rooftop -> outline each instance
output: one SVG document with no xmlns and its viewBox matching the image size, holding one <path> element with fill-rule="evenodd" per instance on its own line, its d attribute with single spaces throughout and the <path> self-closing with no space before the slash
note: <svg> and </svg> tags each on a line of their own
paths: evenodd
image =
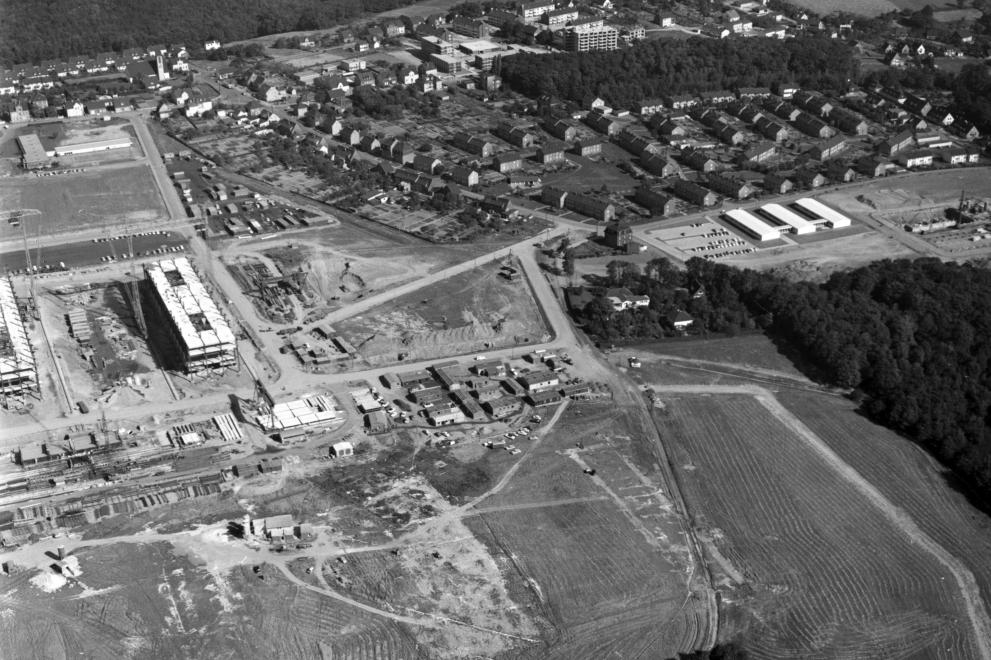
<svg viewBox="0 0 991 660">
<path fill-rule="evenodd" d="M 179 257 L 172 260 L 164 260 L 146 267 L 146 273 L 164 304 L 187 349 L 201 349 L 208 346 L 228 344 L 233 348 L 235 336 L 187 258 Z"/>
</svg>

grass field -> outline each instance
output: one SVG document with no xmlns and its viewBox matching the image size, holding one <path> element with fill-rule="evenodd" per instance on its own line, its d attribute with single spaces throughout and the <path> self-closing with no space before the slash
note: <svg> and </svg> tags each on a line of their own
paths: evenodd
<svg viewBox="0 0 991 660">
<path fill-rule="evenodd" d="M 656 419 L 679 475 L 695 527 L 707 539 L 712 568 L 722 584 L 726 617 L 721 634 L 742 633 L 751 658 L 827 657 L 831 658 L 888 657 L 977 658 L 969 620 L 951 574 L 897 528 L 864 496 L 752 396 L 724 395 L 717 397 L 670 397 Z"/>
<path fill-rule="evenodd" d="M 667 658 L 692 649 L 704 624 L 704 610 L 689 589 L 690 560 L 677 516 L 664 501 L 650 452 L 633 447 L 642 437 L 632 421 L 638 417 L 606 404 L 575 404 L 502 490 L 479 504 L 480 515 L 465 522 L 488 545 L 511 579 L 513 601 L 528 602 L 548 623 L 547 645 L 524 657 L 543 658 Z M 583 465 L 595 466 L 596 476 L 583 474 Z"/>
<path fill-rule="evenodd" d="M 146 165 L 142 164 L 54 177 L 24 177 L 0 182 L 0 211 L 19 209 L 37 209 L 42 215 L 32 215 L 21 220 L 29 236 L 57 234 L 111 226 L 119 229 L 164 218 L 165 211 L 159 192 Z M 3 222 L 0 226 L 0 240 L 21 237 L 22 229 Z"/>
<path fill-rule="evenodd" d="M 409 357 L 423 359 L 483 349 L 542 341 L 547 331 L 528 284 L 521 276 L 510 282 L 499 274 L 500 263 L 483 266 L 400 297 L 380 307 L 337 324 L 335 328 L 355 346 L 363 344 L 360 353 L 372 363 L 385 363 L 396 360 L 399 352 L 409 353 Z"/>
</svg>

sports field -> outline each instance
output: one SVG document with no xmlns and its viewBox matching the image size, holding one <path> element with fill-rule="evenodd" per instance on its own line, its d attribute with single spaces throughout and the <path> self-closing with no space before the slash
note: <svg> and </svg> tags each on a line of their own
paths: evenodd
<svg viewBox="0 0 991 660">
<path fill-rule="evenodd" d="M 66 175 L 32 177 L 21 177 L 0 181 L 0 213 L 23 209 L 33 209 L 41 212 L 24 217 L 22 221 L 29 237 L 81 231 L 98 228 L 111 227 L 122 230 L 164 218 L 166 214 L 159 192 L 155 185 L 147 165 L 135 164 L 108 167 Z M 22 227 L 15 227 L 4 221 L 0 226 L 0 240 L 21 237 Z"/>
</svg>

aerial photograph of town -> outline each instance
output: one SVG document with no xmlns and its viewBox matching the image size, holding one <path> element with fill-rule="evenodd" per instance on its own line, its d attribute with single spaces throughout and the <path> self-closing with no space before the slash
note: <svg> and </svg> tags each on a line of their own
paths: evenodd
<svg viewBox="0 0 991 660">
<path fill-rule="evenodd" d="M 991 659 L 991 0 L 172 0 L 0 0 L 0 660 L 124 659 L 449 660 Z"/>
</svg>

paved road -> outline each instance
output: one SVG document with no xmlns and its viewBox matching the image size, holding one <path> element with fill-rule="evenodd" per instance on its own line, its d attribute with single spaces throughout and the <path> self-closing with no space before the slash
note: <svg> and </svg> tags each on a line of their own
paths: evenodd
<svg viewBox="0 0 991 660">
<path fill-rule="evenodd" d="M 140 115 L 130 116 L 130 121 L 135 130 L 136 135 L 146 155 L 153 176 L 171 220 L 189 220 L 187 215 L 169 176 L 157 146 L 151 135 L 144 117 Z"/>
</svg>

